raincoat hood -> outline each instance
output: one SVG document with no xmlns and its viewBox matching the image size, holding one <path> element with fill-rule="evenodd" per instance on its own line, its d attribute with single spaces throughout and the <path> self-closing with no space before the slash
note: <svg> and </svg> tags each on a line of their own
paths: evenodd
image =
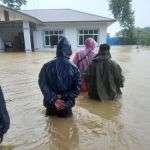
<svg viewBox="0 0 150 150">
<path fill-rule="evenodd" d="M 85 45 L 85 49 L 87 52 L 90 51 L 94 51 L 96 47 L 96 41 L 92 38 L 88 38 L 87 40 L 86 38 Z"/>
<path fill-rule="evenodd" d="M 62 37 L 61 37 L 60 41 L 59 41 L 57 46 L 56 57 L 65 57 L 69 58 L 72 54 L 71 45 L 67 39 L 68 38 Z"/>
<path fill-rule="evenodd" d="M 98 59 L 102 60 L 106 60 L 111 58 L 110 50 L 110 46 L 107 44 L 101 44 L 99 50 L 98 54 L 95 56 L 93 60 L 100 60 Z"/>
</svg>

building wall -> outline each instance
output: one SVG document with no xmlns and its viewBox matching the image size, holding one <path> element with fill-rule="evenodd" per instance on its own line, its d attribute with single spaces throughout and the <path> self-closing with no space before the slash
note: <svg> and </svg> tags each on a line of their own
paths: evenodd
<svg viewBox="0 0 150 150">
<path fill-rule="evenodd" d="M 108 35 L 107 40 L 107 44 L 112 45 L 122 45 L 123 43 L 122 39 L 119 37 L 109 37 Z"/>
<path fill-rule="evenodd" d="M 9 19 L 10 21 L 19 20 L 24 20 L 25 18 L 21 15 L 16 12 L 6 9 L 0 7 L 0 21 L 5 21 L 4 13 L 4 9 L 5 10 L 9 12 Z"/>
<path fill-rule="evenodd" d="M 46 50 L 50 49 L 49 47 L 45 47 L 44 44 L 44 31 L 54 30 L 58 29 L 59 30 L 63 30 L 64 32 L 64 36 L 66 36 L 70 42 L 73 50 L 77 50 L 82 48 L 82 46 L 78 46 L 78 30 L 83 29 L 97 29 L 99 30 L 99 34 L 98 45 L 102 43 L 106 43 L 107 35 L 107 24 L 105 23 L 96 23 L 89 22 L 85 23 L 52 23 L 48 23 L 44 25 L 40 26 L 37 26 L 36 32 L 35 30 L 34 33 L 34 45 L 37 50 Z"/>
<path fill-rule="evenodd" d="M 4 10 L 8 11 L 9 15 L 9 20 L 12 21 L 16 21 L 20 20 L 24 21 L 28 21 L 36 23 L 40 23 L 40 21 L 36 20 L 36 19 L 31 17 L 27 15 L 25 15 L 21 13 L 18 11 L 19 12 L 15 11 L 14 11 L 8 8 L 3 8 L 1 5 L 0 8 L 0 21 L 5 21 L 4 12 Z"/>
</svg>

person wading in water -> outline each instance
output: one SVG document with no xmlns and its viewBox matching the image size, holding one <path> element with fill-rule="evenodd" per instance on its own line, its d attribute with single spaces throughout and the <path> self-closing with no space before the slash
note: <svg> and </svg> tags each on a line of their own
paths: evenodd
<svg viewBox="0 0 150 150">
<path fill-rule="evenodd" d="M 124 76 L 123 76 L 121 67 L 115 61 L 111 60 L 110 47 L 109 45 L 105 44 L 101 44 L 99 50 L 98 54 L 95 56 L 91 64 L 88 68 L 85 74 L 85 78 L 88 83 L 89 87 L 89 91 L 88 92 L 89 96 L 91 99 L 108 100 L 112 100 L 116 99 L 120 97 L 122 93 L 120 87 L 121 89 L 124 85 Z"/>
<path fill-rule="evenodd" d="M 57 46 L 56 57 L 56 58 L 49 62 L 45 64 L 44 65 L 41 70 L 39 76 L 39 86 L 41 90 L 44 97 L 44 105 L 46 108 L 46 114 L 49 115 L 56 115 L 60 117 L 66 117 L 71 115 L 72 113 L 72 108 L 75 104 L 75 98 L 79 95 L 80 87 L 81 82 L 80 73 L 77 67 L 69 61 L 69 59 L 72 53 L 71 46 L 68 41 L 65 37 L 61 37 L 61 38 Z"/>
<path fill-rule="evenodd" d="M 10 120 L 9 115 L 7 111 L 4 97 L 1 87 L 0 85 L 0 145 L 2 143 L 4 134 L 8 131 L 10 124 Z"/>
<path fill-rule="evenodd" d="M 76 64 L 80 71 L 82 80 L 81 83 L 81 92 L 86 92 L 88 91 L 88 87 L 87 83 L 84 79 L 84 76 L 83 76 L 86 70 L 90 64 L 94 56 L 95 56 L 96 42 L 93 38 L 89 38 L 85 40 L 85 48 L 76 53 L 73 59 L 73 62 Z"/>
</svg>

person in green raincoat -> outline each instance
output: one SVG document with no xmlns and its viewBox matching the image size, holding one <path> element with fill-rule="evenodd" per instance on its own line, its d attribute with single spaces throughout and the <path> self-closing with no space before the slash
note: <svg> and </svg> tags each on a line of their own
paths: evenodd
<svg viewBox="0 0 150 150">
<path fill-rule="evenodd" d="M 106 100 L 113 100 L 119 98 L 122 94 L 121 89 L 124 85 L 124 77 L 122 73 L 122 70 L 119 64 L 118 64 L 114 61 L 111 58 L 110 50 L 110 46 L 106 44 L 101 44 L 99 50 L 98 54 L 95 56 L 88 68 L 85 74 L 85 79 L 87 80 L 89 87 L 89 89 L 88 94 L 91 99 Z"/>
</svg>

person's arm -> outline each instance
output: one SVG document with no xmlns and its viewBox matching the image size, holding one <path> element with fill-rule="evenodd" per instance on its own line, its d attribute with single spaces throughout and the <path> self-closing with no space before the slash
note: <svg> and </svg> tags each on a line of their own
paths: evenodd
<svg viewBox="0 0 150 150">
<path fill-rule="evenodd" d="M 39 74 L 39 81 L 38 79 L 39 86 L 44 97 L 44 106 L 50 105 L 55 103 L 56 98 L 57 100 L 57 95 L 56 95 L 48 84 L 47 80 L 48 78 L 46 72 L 46 65 L 44 65 L 41 70 Z"/>
<path fill-rule="evenodd" d="M 66 108 L 70 108 L 74 106 L 75 104 L 75 98 L 79 95 L 80 91 L 81 81 L 81 76 L 79 71 L 76 71 L 74 75 L 73 81 L 71 86 L 68 92 L 66 92 L 63 96 L 63 97 L 65 100 L 65 106 Z"/>
<path fill-rule="evenodd" d="M 73 60 L 73 62 L 76 66 L 78 64 L 79 58 L 79 53 L 78 52 L 74 55 Z"/>
<path fill-rule="evenodd" d="M 115 63 L 114 64 L 114 69 L 113 69 L 115 81 L 119 88 L 120 87 L 124 87 L 124 86 L 125 76 L 124 78 L 122 70 L 119 64 Z"/>
<path fill-rule="evenodd" d="M 8 131 L 10 124 L 10 120 L 9 115 L 7 111 L 4 97 L 1 87 L 0 88 L 0 143 L 1 143 L 3 139 L 3 135 Z"/>
</svg>

